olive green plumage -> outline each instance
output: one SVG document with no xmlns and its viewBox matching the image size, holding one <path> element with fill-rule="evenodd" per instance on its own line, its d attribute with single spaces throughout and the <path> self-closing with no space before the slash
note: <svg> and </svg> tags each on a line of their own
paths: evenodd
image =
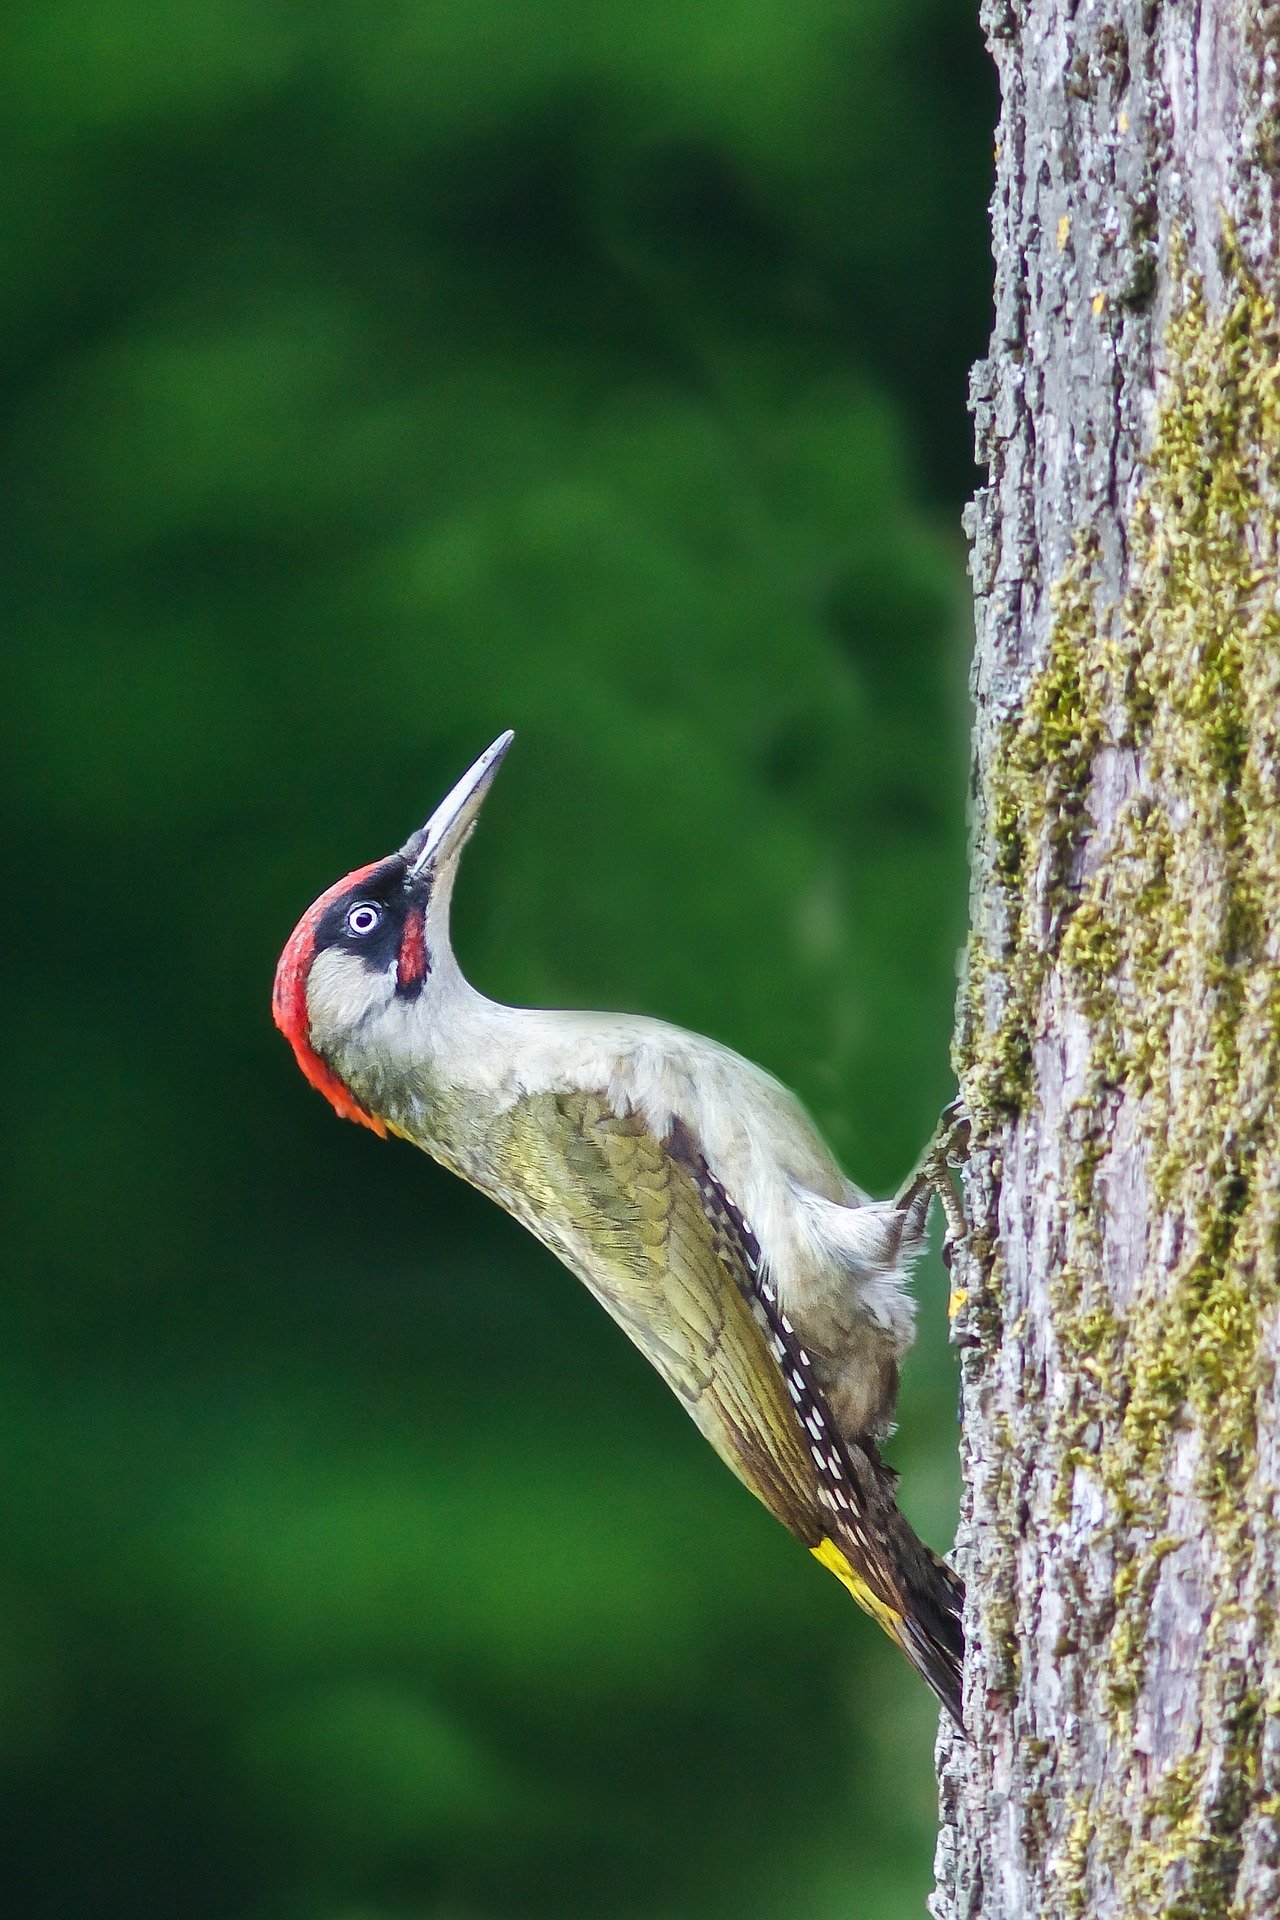
<svg viewBox="0 0 1280 1920">
<path fill-rule="evenodd" d="M 748 1302 L 746 1270 L 732 1271 L 735 1252 L 712 1227 L 691 1174 L 636 1113 L 616 1114 L 602 1094 L 546 1094 L 526 1098 L 510 1110 L 494 1156 L 505 1205 L 586 1284 L 675 1392 L 718 1454 L 779 1518 L 810 1545 L 817 1541 L 816 1476 L 780 1371 Z"/>
<path fill-rule="evenodd" d="M 767 1074 L 717 1043 L 649 1019 L 506 1007 L 477 993 L 461 975 L 449 939 L 449 904 L 459 853 L 510 738 L 504 735 L 472 768 L 404 849 L 330 889 L 301 920 L 277 970 L 276 1014 L 308 1076 L 346 1116 L 406 1138 L 491 1196 L 552 1250 L 589 1288 L 661 1375 L 729 1468 L 839 1579 L 900 1646 L 959 1720 L 962 1590 L 956 1576 L 919 1541 L 895 1505 L 895 1477 L 880 1458 L 876 1441 L 891 1426 L 900 1362 L 913 1334 L 908 1272 L 923 1243 L 928 1196 L 938 1173 L 938 1148 L 897 1201 L 874 1202 L 847 1180 L 797 1100 Z"/>
<path fill-rule="evenodd" d="M 895 1478 L 868 1437 L 853 1442 L 838 1435 L 790 1322 L 771 1302 L 751 1230 L 711 1176 L 694 1141 L 679 1123 L 663 1142 L 636 1111 L 618 1113 L 602 1093 L 544 1093 L 515 1102 L 494 1134 L 492 1175 L 473 1174 L 583 1281 L 667 1382 L 725 1463 L 783 1524 L 841 1578 L 855 1598 L 900 1645 L 959 1722 L 962 1585 L 949 1567 L 920 1542 L 896 1506 Z"/>
</svg>

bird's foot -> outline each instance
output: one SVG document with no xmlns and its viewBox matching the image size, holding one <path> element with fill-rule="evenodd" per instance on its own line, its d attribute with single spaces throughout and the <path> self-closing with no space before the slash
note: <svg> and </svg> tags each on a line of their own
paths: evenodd
<svg viewBox="0 0 1280 1920">
<path fill-rule="evenodd" d="M 906 1224 L 922 1232 L 931 1198 L 937 1198 L 944 1214 L 945 1228 L 942 1253 L 945 1264 L 950 1268 L 955 1245 L 966 1237 L 967 1225 L 962 1201 L 951 1175 L 951 1167 L 961 1165 L 967 1154 L 970 1131 L 969 1116 L 958 1096 L 945 1109 L 915 1171 L 897 1196 L 897 1204 Z"/>
</svg>

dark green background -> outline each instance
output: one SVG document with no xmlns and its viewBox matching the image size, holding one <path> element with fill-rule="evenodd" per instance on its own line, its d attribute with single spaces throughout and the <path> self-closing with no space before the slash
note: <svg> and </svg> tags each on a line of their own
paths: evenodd
<svg viewBox="0 0 1280 1920">
<path fill-rule="evenodd" d="M 716 1034 L 797 1086 L 859 1181 L 884 1192 L 905 1172 L 948 1092 L 947 1038 L 963 912 L 966 601 L 957 510 L 971 482 L 964 376 L 985 335 L 991 85 L 968 0 L 469 0 L 266 7 L 256 0 L 15 0 L 6 15 L 0 238 L 0 573 L 5 611 L 8 1017 L 0 1592 L 0 1903 L 19 1920 L 496 1920 L 515 1915 L 773 1920 L 920 1913 L 931 1857 L 933 1702 L 889 1645 L 731 1479 L 588 1296 L 502 1216 L 412 1152 L 341 1124 L 303 1083 L 267 1017 L 274 957 L 313 893 L 399 842 L 500 727 L 519 734 L 463 873 L 456 924 L 463 964 L 499 997 L 647 1009 Z M 954 1519 L 954 1372 L 934 1259 L 893 1451 L 917 1523 L 944 1545 Z"/>
</svg>

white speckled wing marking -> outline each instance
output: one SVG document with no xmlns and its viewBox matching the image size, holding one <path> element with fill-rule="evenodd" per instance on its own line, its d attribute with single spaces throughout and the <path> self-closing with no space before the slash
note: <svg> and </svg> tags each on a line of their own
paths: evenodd
<svg viewBox="0 0 1280 1920">
<path fill-rule="evenodd" d="M 875 1547 L 862 1518 L 870 1488 L 857 1485 L 868 1478 L 869 1456 L 858 1462 L 859 1472 L 840 1437 L 813 1377 L 812 1363 L 787 1314 L 778 1305 L 775 1286 L 763 1264 L 754 1235 L 712 1173 L 687 1129 L 677 1120 L 672 1128 L 671 1147 L 675 1157 L 690 1168 L 715 1234 L 717 1248 L 726 1271 L 747 1298 L 781 1374 L 808 1452 L 816 1481 L 817 1498 L 826 1516 L 820 1523 L 822 1533 L 849 1533 L 862 1558 L 874 1556 Z M 891 1584 L 873 1577 L 867 1582 L 891 1610 L 901 1612 L 900 1598 Z M 875 1461 L 883 1475 L 890 1474 L 876 1456 Z"/>
<path fill-rule="evenodd" d="M 822 1537 L 837 1550 L 833 1560 L 824 1546 L 815 1550 L 902 1647 L 961 1725 L 962 1615 L 964 1588 L 956 1574 L 920 1541 L 895 1505 L 896 1474 L 882 1461 L 872 1439 L 845 1440 L 837 1430 L 813 1374 L 811 1358 L 777 1299 L 777 1292 L 749 1226 L 713 1174 L 689 1132 L 677 1120 L 669 1139 L 673 1155 L 691 1169 L 729 1272 L 747 1296 L 780 1371 L 805 1438 L 816 1479 Z"/>
<path fill-rule="evenodd" d="M 769 1509 L 844 1581 L 861 1605 L 894 1637 L 959 1717 L 959 1581 L 916 1537 L 894 1504 L 895 1478 L 871 1443 L 840 1438 L 814 1377 L 811 1361 L 777 1295 L 753 1231 L 714 1176 L 689 1130 L 677 1119 L 665 1141 L 658 1139 L 640 1113 L 617 1110 L 604 1093 L 531 1094 L 509 1109 L 490 1144 L 504 1203 L 586 1283 L 670 1385 L 722 1458 Z"/>
<path fill-rule="evenodd" d="M 811 1546 L 822 1536 L 817 1476 L 806 1436 L 788 1401 L 783 1380 L 750 1303 L 750 1283 L 738 1285 L 730 1268 L 741 1258 L 724 1224 L 708 1214 L 695 1178 L 637 1111 L 618 1111 L 604 1094 L 573 1092 L 529 1095 L 511 1107 L 491 1145 L 504 1203 L 583 1280 L 673 1389 L 722 1458 L 783 1523 Z"/>
</svg>

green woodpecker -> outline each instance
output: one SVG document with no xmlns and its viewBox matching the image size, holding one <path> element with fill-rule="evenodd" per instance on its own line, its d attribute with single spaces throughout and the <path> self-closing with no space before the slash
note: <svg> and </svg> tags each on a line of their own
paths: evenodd
<svg viewBox="0 0 1280 1920">
<path fill-rule="evenodd" d="M 495 740 L 401 850 L 338 881 L 306 911 L 283 952 L 275 978 L 274 1015 L 306 1076 L 344 1117 L 408 1140 L 495 1199 L 582 1280 L 662 1376 L 727 1465 L 844 1585 L 905 1652 L 958 1722 L 961 1713 L 962 1583 L 918 1538 L 895 1505 L 895 1478 L 876 1448 L 892 1421 L 900 1362 L 914 1331 L 906 1277 L 922 1246 L 931 1186 L 940 1185 L 938 1149 L 895 1202 L 873 1202 L 846 1179 L 800 1104 L 778 1082 L 722 1045 L 645 1017 L 511 1008 L 485 998 L 464 979 L 450 947 L 450 900 L 461 851 L 513 734 Z"/>
</svg>

